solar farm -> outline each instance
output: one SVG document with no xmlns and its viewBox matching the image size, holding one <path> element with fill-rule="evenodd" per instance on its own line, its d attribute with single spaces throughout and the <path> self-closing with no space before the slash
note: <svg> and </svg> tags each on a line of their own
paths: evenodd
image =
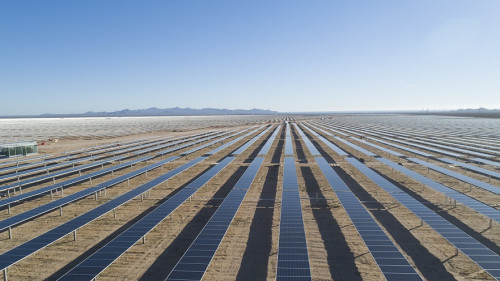
<svg viewBox="0 0 500 281">
<path fill-rule="evenodd" d="M 0 121 L 1 141 L 38 141 L 38 155 L 0 159 L 0 268 L 4 280 L 408 280 L 500 280 L 500 124 L 497 119 L 375 114 L 346 115 L 230 116 L 52 119 L 6 119 Z"/>
</svg>

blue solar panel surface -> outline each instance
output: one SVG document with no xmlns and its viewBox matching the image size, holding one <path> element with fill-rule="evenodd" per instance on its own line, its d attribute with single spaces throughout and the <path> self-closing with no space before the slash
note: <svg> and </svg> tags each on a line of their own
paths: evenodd
<svg viewBox="0 0 500 281">
<path fill-rule="evenodd" d="M 426 223 L 458 249 L 495 278 L 500 279 L 500 257 L 494 252 L 439 215 L 417 200 L 412 197 L 384 178 L 354 158 L 350 157 L 346 159 L 350 163 L 366 176 L 412 212 Z"/>
<path fill-rule="evenodd" d="M 457 191 L 432 180 L 418 173 L 391 161 L 387 159 L 383 158 L 374 158 L 379 161 L 404 174 L 425 185 L 431 187 L 431 188 L 444 194 L 449 197 L 454 199 L 458 202 L 500 223 L 500 211 L 464 194 Z"/>
<path fill-rule="evenodd" d="M 295 159 L 292 157 L 284 157 L 284 163 L 281 210 L 279 241 L 278 248 L 278 260 L 276 280 L 288 280 L 292 278 L 302 280 L 311 280 L 310 266 L 301 206 L 300 197 L 295 164 Z"/>
<path fill-rule="evenodd" d="M 496 194 L 500 194 L 500 187 L 495 186 L 473 178 L 464 175 L 447 169 L 431 163 L 415 158 L 409 158 L 407 159 L 411 161 L 427 167 L 431 169 L 452 177 L 457 179 L 471 184 L 481 188 L 487 190 Z"/>
</svg>

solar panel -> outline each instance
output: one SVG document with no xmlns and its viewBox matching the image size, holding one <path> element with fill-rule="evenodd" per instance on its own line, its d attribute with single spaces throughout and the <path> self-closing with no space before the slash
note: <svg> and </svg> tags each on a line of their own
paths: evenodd
<svg viewBox="0 0 500 281">
<path fill-rule="evenodd" d="M 0 187 L 0 191 L 3 191 L 38 182 L 49 179 L 58 177 L 69 174 L 74 173 L 85 170 L 100 166 L 104 164 L 111 163 L 109 162 L 119 161 L 126 158 L 126 156 L 118 156 L 120 157 L 115 157 L 108 159 L 94 162 L 65 170 L 48 174 L 42 175 L 37 177 L 19 181 L 11 184 L 5 185 Z"/>
<path fill-rule="evenodd" d="M 248 133 L 237 138 L 220 146 L 208 153 L 207 155 L 212 155 L 236 143 L 246 137 L 256 132 L 262 128 L 257 128 Z M 241 133 L 245 132 L 251 129 L 253 129 L 253 127 L 242 131 Z"/>
<path fill-rule="evenodd" d="M 347 161 L 352 165 L 403 205 L 431 227 L 454 246 L 495 278 L 500 279 L 500 257 L 494 252 L 489 249 L 435 212 L 430 209 L 378 174 L 354 158 L 348 156 Z M 455 243 L 457 238 L 464 239 L 468 241 L 467 245 Z M 484 258 L 485 256 L 492 260 L 485 263 Z"/>
<path fill-rule="evenodd" d="M 436 152 L 444 155 L 448 155 L 454 157 L 463 157 L 464 155 L 440 149 L 439 149 L 426 145 L 417 144 L 412 142 L 406 141 L 401 140 L 390 137 L 382 137 L 382 138 L 396 142 L 424 149 L 430 151 Z"/>
<path fill-rule="evenodd" d="M 404 137 L 400 137 L 400 138 L 414 142 L 418 143 L 422 143 L 424 144 L 442 148 L 449 150 L 455 151 L 470 155 L 475 155 L 475 156 L 491 158 L 491 157 L 495 157 L 494 155 L 483 153 L 478 152 L 467 149 L 463 149 L 446 145 L 438 144 L 434 142 L 438 142 L 440 141 L 431 140 L 433 141 L 427 140 L 420 140 L 413 138 Z M 455 146 L 460 146 L 456 144 L 455 144 Z"/>
<path fill-rule="evenodd" d="M 286 123 L 286 128 L 285 145 L 285 156 L 289 156 L 294 154 L 293 149 L 292 140 L 291 136 L 290 127 L 289 123 Z"/>
<path fill-rule="evenodd" d="M 300 128 L 294 122 L 294 126 L 297 131 L 306 145 L 306 146 L 310 152 L 313 156 L 317 156 L 321 155 L 318 150 L 317 150 L 313 144 Z"/>
<path fill-rule="evenodd" d="M 485 164 L 490 165 L 497 167 L 500 167 L 500 162 L 493 161 L 479 158 L 475 158 L 471 159 L 471 160 Z"/>
<path fill-rule="evenodd" d="M 315 136 L 326 145 L 335 152 L 339 155 L 343 156 L 347 156 L 348 154 L 340 148 L 334 144 L 330 141 L 320 135 L 309 128 L 305 125 L 304 124 L 304 128 L 306 128 L 309 132 Z"/>
<path fill-rule="evenodd" d="M 343 132 L 339 131 L 335 129 L 331 126 L 325 125 L 326 124 L 321 124 L 314 122 L 317 126 L 320 126 L 324 128 L 327 128 L 332 131 L 338 134 L 348 137 L 349 135 Z M 313 127 L 319 130 L 328 135 L 333 136 L 331 133 L 326 132 L 326 131 L 321 129 L 317 127 Z"/>
<path fill-rule="evenodd" d="M 68 234 L 74 231 L 129 201 L 183 171 L 191 167 L 207 157 L 199 157 L 172 170 L 148 182 L 109 201 L 51 230 L 0 255 L 0 268 L 4 269 L 13 264 L 40 250 Z M 15 254 L 21 252 L 23 254 Z"/>
<path fill-rule="evenodd" d="M 407 151 L 412 153 L 426 157 L 431 157 L 434 155 L 427 153 L 423 152 L 419 150 L 413 149 L 400 145 L 389 142 L 375 138 L 371 137 L 367 137 L 365 138 L 370 139 L 381 143 Z"/>
<path fill-rule="evenodd" d="M 92 160 L 96 159 L 95 155 L 94 156 L 86 157 L 77 159 L 75 160 L 59 163 L 45 167 L 40 167 L 27 170 L 13 173 L 5 174 L 7 175 L 0 176 L 0 181 L 1 181 L 13 178 L 24 176 L 35 173 L 43 172 L 47 171 L 48 172 L 49 170 L 63 167 L 73 165 L 80 162 Z"/>
<path fill-rule="evenodd" d="M 271 136 L 267 141 L 259 152 L 258 155 L 266 155 L 269 151 L 271 147 L 271 146 L 276 138 L 281 129 L 282 125 L 280 123 Z"/>
<path fill-rule="evenodd" d="M 470 170 L 477 172 L 481 174 L 489 176 L 493 178 L 500 179 L 500 173 L 496 172 L 486 169 L 469 164 L 454 160 L 445 158 L 439 158 L 439 160 L 448 163 L 457 165 L 467 169 Z"/>
<path fill-rule="evenodd" d="M 367 246 L 382 272 L 388 278 L 394 277 L 403 278 L 408 278 L 405 280 L 422 280 L 406 259 L 388 237 L 379 225 L 375 221 L 357 198 L 324 158 L 322 157 L 316 157 L 315 160 L 327 179 L 331 187 L 336 194 L 351 220 L 358 231 L 361 237 Z M 392 253 L 392 259 L 380 257 L 379 253 Z M 295 223 L 299 218 L 292 218 L 289 223 Z M 300 199 L 299 201 L 299 209 L 300 207 Z M 381 241 L 385 242 L 382 245 Z"/>
<path fill-rule="evenodd" d="M 299 189 L 294 157 L 285 157 L 283 167 L 282 195 L 278 249 L 278 260 L 276 280 L 287 280 L 292 279 L 307 280 L 311 280 L 311 276 L 307 246 L 300 199 Z M 289 130 L 286 135 L 289 136 Z"/>
<path fill-rule="evenodd" d="M 368 156 L 375 156 L 377 155 L 363 148 L 348 141 L 340 138 L 341 137 L 334 137 L 334 138 L 347 145 L 359 151 Z"/>
<path fill-rule="evenodd" d="M 230 163 L 234 160 L 234 157 L 226 157 L 213 167 L 208 170 L 166 201 L 152 211 L 108 243 L 62 276 L 59 280 L 74 280 L 83 274 L 89 280 L 94 278 L 104 270 L 138 241 L 180 206 L 184 202 L 188 199 L 198 190 Z M 206 250 L 210 250 L 202 243 L 200 249 Z M 108 255 L 109 258 L 104 260 L 102 258 L 103 255 Z M 120 242 L 123 237 L 127 237 L 127 241 Z M 202 268 L 198 267 L 196 271 L 198 271 Z M 189 268 L 190 271 L 197 268 Z M 92 270 L 87 270 L 90 266 Z"/>
<path fill-rule="evenodd" d="M 201 280 L 217 249 L 225 235 L 225 234 L 259 169 L 265 157 L 256 157 L 229 193 L 208 222 L 165 280 Z M 210 247 L 215 244 L 217 247 Z M 210 241 L 207 245 L 208 238 Z"/>
<path fill-rule="evenodd" d="M 178 159 L 180 157 L 172 157 L 134 171 L 99 184 L 93 187 L 88 188 L 51 202 L 19 214 L 0 221 L 0 231 L 12 226 L 17 225 L 40 215 L 51 211 L 75 201 L 91 195 L 105 188 L 108 188 L 122 182 L 137 176 L 171 161 Z M 150 158 L 149 156 L 125 163 L 128 165 L 138 163 Z M 12 203 L 8 199 L 0 201 L 1 204 L 8 204 Z M 24 195 L 16 196 L 21 197 Z M 5 203 L 2 201 L 8 201 Z M 14 199 L 14 197 L 9 199 Z"/>
<path fill-rule="evenodd" d="M 399 157 L 406 157 L 406 155 L 400 153 L 386 148 L 369 142 L 358 138 L 352 137 L 351 138 L 353 139 L 364 144 L 374 147 L 380 150 L 396 156 Z"/>
<path fill-rule="evenodd" d="M 206 155 L 195 159 L 142 185 L 116 198 L 111 200 L 96 208 L 41 235 L 5 253 L 0 256 L 0 266 L 4 266 L 2 270 L 47 246 L 71 232 L 76 230 L 106 213 L 140 195 L 157 185 L 158 185 L 179 173 L 191 167 L 208 157 Z M 162 162 L 180 158 L 180 156 L 175 156 L 151 165 L 157 165 L 163 164 Z M 150 165 L 133 172 L 141 173 L 145 171 Z M 102 184 L 95 187 L 95 192 L 105 187 Z M 47 208 L 54 207 L 54 202 L 43 205 Z M 172 149 L 180 149 L 191 144 L 185 144 Z M 26 219 L 27 214 L 20 214 L 19 219 Z M 110 181 L 118 181 L 120 178 L 117 178 Z M 127 241 L 128 237 L 124 237 L 123 241 Z M 201 142 L 201 141 L 192 142 L 194 143 Z M 164 154 L 161 151 L 159 155 Z M 61 199 L 70 198 L 70 196 Z M 24 254 L 15 254 L 20 252 Z M 61 201 L 56 201 L 60 203 Z"/>
<path fill-rule="evenodd" d="M 62 176 L 81 171 L 102 165 L 113 161 L 117 161 L 133 157 L 131 156 L 121 156 L 105 160 L 95 162 L 77 167 L 33 178 L 16 182 L 16 183 L 11 184 L 0 187 L 0 191 L 11 189 L 45 180 Z M 76 183 L 100 176 L 100 175 L 116 171 L 119 166 L 115 166 L 95 172 L 57 184 L 55 188 L 71 185 Z M 200 138 L 195 136 L 180 141 L 176 141 L 172 143 L 165 145 L 161 145 L 146 149 L 136 152 L 137 155 L 142 154 L 163 149 L 163 148 L 183 143 L 187 141 Z M 185 144 L 184 145 L 169 150 L 163 151 L 162 155 L 187 147 Z M 193 145 L 201 141 L 189 143 Z M 207 140 L 205 138 L 200 141 Z M 128 148 L 125 152 L 129 150 Z"/>
<path fill-rule="evenodd" d="M 470 149 L 480 151 L 487 153 L 498 154 L 498 150 L 487 149 L 473 146 L 469 145 L 459 144 L 453 142 L 440 140 L 432 139 L 428 139 L 420 137 L 416 137 L 416 138 L 426 140 L 430 142 L 440 143 L 442 144 L 451 145 L 453 146 L 465 148 L 466 150 L 463 151 L 471 152 Z M 486 156 L 488 157 L 490 157 L 493 155 L 485 154 L 490 156 Z M 499 148 L 497 147 L 491 147 L 497 149 Z M 470 154 L 472 153 L 468 153 L 466 154 Z"/>
<path fill-rule="evenodd" d="M 284 164 L 281 211 L 280 226 L 280 231 L 278 249 L 278 263 L 276 280 L 286 280 L 290 278 L 300 278 L 302 280 L 311 280 L 309 260 L 300 200 L 295 163 L 294 157 L 284 157 Z"/>
<path fill-rule="evenodd" d="M 0 201 L 0 207 L 7 206 L 13 203 L 17 202 L 56 190 L 68 186 L 75 184 L 115 171 L 125 168 L 134 164 L 152 159 L 153 155 L 152 156 L 144 157 L 124 163 L 98 171 L 94 172 L 78 177 L 52 185 L 41 188 L 13 197 Z M 161 152 L 156 156 L 164 155 L 193 145 L 206 140 L 210 138 L 204 138 L 197 141 L 185 143 L 179 146 Z M 113 186 L 121 182 L 120 179 L 125 177 L 124 181 L 140 174 L 139 170 L 106 182 L 107 186 L 101 188 Z M 155 169 L 155 164 L 150 165 L 151 169 Z M 116 159 L 123 159 L 123 157 L 113 158 Z M 219 139 L 214 142 L 220 141 L 222 139 Z"/>
<path fill-rule="evenodd" d="M 491 207 L 486 204 L 448 187 L 443 185 L 428 178 L 418 173 L 391 161 L 387 159 L 383 158 L 374 158 L 379 161 L 404 174 L 425 185 L 431 187 L 431 188 L 444 194 L 449 197 L 454 199 L 458 202 L 500 223 L 500 211 L 496 209 Z"/>
<path fill-rule="evenodd" d="M 234 155 L 238 155 L 240 154 L 257 141 L 257 140 L 271 129 L 271 127 L 267 127 L 266 129 L 254 137 L 249 141 L 244 144 L 244 145 L 240 147 L 235 151 L 233 153 Z"/>
<path fill-rule="evenodd" d="M 466 182 L 481 188 L 487 190 L 496 194 L 500 194 L 500 187 L 495 186 L 473 178 L 464 175 L 447 169 L 425 161 L 415 158 L 409 158 L 407 159 L 411 161 L 427 167 L 431 169 L 439 172 L 462 181 Z"/>
</svg>

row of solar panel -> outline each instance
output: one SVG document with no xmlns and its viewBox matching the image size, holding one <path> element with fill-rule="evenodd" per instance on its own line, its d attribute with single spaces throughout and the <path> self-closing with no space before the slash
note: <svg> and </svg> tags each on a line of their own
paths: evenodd
<svg viewBox="0 0 500 281">
<path fill-rule="evenodd" d="M 152 156 L 146 156 L 148 157 L 143 157 L 138 160 L 134 160 L 114 166 L 98 171 L 94 172 L 81 176 L 65 181 L 59 183 L 34 190 L 23 194 L 0 201 L 0 207 L 4 207 L 14 203 L 47 193 L 51 192 L 56 191 L 65 187 L 91 179 L 96 177 L 122 169 L 133 165 L 139 162 L 146 161 L 155 158 Z M 211 136 L 192 142 L 181 145 L 161 152 L 156 155 L 159 156 L 167 154 L 210 139 L 217 136 Z M 115 180 L 112 180 L 105 183 L 105 187 L 109 187 L 117 184 Z M 128 174 L 130 177 L 124 179 L 126 180 L 139 175 L 134 172 L 130 173 L 121 177 L 127 177 Z M 214 142 L 220 141 L 231 136 L 227 136 L 217 140 Z M 160 149 L 166 145 L 159 146 L 159 150 Z M 203 147 L 210 144 L 206 144 L 199 147 Z M 118 157 L 120 160 L 124 157 Z"/>
<path fill-rule="evenodd" d="M 395 199 L 411 211 L 424 222 L 426 223 L 458 249 L 495 278 L 500 279 L 500 257 L 495 253 L 457 227 L 423 204 L 418 201 L 390 182 L 354 158 L 348 156 L 347 161 L 350 163 L 371 180 L 388 193 Z"/>
<path fill-rule="evenodd" d="M 171 171 L 166 173 L 161 176 L 154 179 L 103 204 L 96 208 L 49 231 L 13 249 L 8 251 L 0 256 L 0 268 L 3 269 L 17 262 L 47 246 L 66 235 L 76 230 L 101 216 L 149 190 L 181 172 L 191 167 L 206 158 L 204 157 L 200 157 L 180 166 Z M 162 164 L 172 160 L 171 158 L 158 162 Z M 173 158 L 178 158 L 179 156 Z"/>
<path fill-rule="evenodd" d="M 289 124 L 287 123 L 286 122 L 285 135 L 285 153 L 284 151 L 285 156 L 289 156 L 294 155 L 292 141 L 292 137 Z"/>
<path fill-rule="evenodd" d="M 77 172 L 79 172 L 109 163 L 114 161 L 118 161 L 133 157 L 131 156 L 121 156 L 105 160 L 103 160 L 84 165 L 53 173 L 40 176 L 33 178 L 28 179 L 11 184 L 0 187 L 0 191 L 3 191 L 28 185 L 45 180 L 59 177 L 68 175 Z M 139 150 L 136 154 L 143 154 L 163 149 L 164 148 L 180 144 L 181 143 L 199 138 L 199 134 L 188 138 L 163 145 L 155 146 L 151 148 Z M 88 180 L 88 177 L 83 179 L 84 180 Z M 96 175 L 91 176 L 96 178 Z M 70 182 L 69 184 L 74 184 Z M 107 171 L 111 172 L 112 170 Z"/>
<path fill-rule="evenodd" d="M 370 251 L 381 271 L 388 280 L 421 280 L 420 277 L 387 235 L 375 221 L 369 213 L 348 187 L 323 157 L 316 157 L 316 161 L 328 181 L 361 237 Z"/>
<path fill-rule="evenodd" d="M 167 280 L 201 280 L 212 259 L 230 224 L 235 214 L 263 161 L 265 157 L 256 157 L 252 163 L 235 185 L 216 212 L 174 268 L 167 278 Z M 274 140 L 277 133 L 281 128 L 279 126 L 264 146 L 270 146 Z M 253 143 L 262 134 L 260 134 L 250 141 Z"/>
<path fill-rule="evenodd" d="M 445 174 L 475 185 L 481 188 L 488 190 L 497 194 L 500 192 L 500 188 L 473 178 L 449 170 L 423 161 L 415 158 L 408 158 L 415 162 L 426 166 Z M 500 174 L 496 172 L 486 169 L 451 159 L 444 158 L 440 158 L 436 160 L 438 160 L 447 163 L 454 164 L 473 171 L 483 174 L 487 175 L 494 178 L 500 179 Z M 488 164 L 496 164 L 491 161 L 476 158 L 476 160 L 479 160 Z M 357 140 L 368 144 L 370 143 L 361 140 Z M 391 153 L 398 156 L 395 151 Z M 416 154 L 422 154 L 421 152 Z M 358 148 L 352 146 L 356 149 Z M 360 149 L 357 150 L 361 151 Z M 385 143 L 390 144 L 391 143 Z"/>
<path fill-rule="evenodd" d="M 224 200 L 182 257 L 170 273 L 166 280 L 201 280 L 221 242 L 239 207 L 265 158 L 263 157 L 256 157 L 229 193 Z"/>
<path fill-rule="evenodd" d="M 475 199 L 461 193 L 455 190 L 440 184 L 416 172 L 412 171 L 385 158 L 377 157 L 377 160 L 406 175 L 450 197 L 480 213 L 496 221 L 500 221 L 500 212 L 497 210 Z M 469 165 L 449 159 L 442 158 L 439 160 L 455 164 L 462 164 L 472 169 L 476 168 L 475 166 Z M 411 158 L 409 159 L 424 165 L 429 166 L 434 168 L 439 166 L 430 164 L 421 160 Z M 488 185 L 487 189 L 500 192 L 500 188 L 496 188 Z M 453 175 L 465 180 L 467 178 L 460 174 L 456 173 Z M 449 171 L 441 167 L 439 170 L 449 175 Z M 480 185 L 484 185 L 485 183 L 480 183 L 476 180 L 474 182 Z M 365 150 L 358 150 L 365 153 Z"/>
<path fill-rule="evenodd" d="M 234 157 L 227 157 L 211 168 L 159 206 L 152 211 L 140 220 L 124 231 L 104 246 L 99 249 L 83 261 L 63 275 L 59 280 L 92 280 L 110 265 L 118 258 L 174 211 L 197 191 L 231 162 L 234 160 Z"/>
<path fill-rule="evenodd" d="M 500 194 L 500 188 L 485 182 L 472 178 L 457 172 L 452 171 L 434 164 L 421 160 L 417 158 L 407 158 L 411 161 L 429 168 L 444 174 L 462 181 L 476 186 L 489 191 L 496 194 Z"/>
<path fill-rule="evenodd" d="M 500 223 L 500 211 L 490 206 L 455 190 L 432 180 L 418 173 L 391 161 L 387 159 L 383 158 L 374 158 L 379 161 L 415 180 L 439 192 L 440 192 L 462 204 L 492 219 Z"/>
<path fill-rule="evenodd" d="M 309 139 L 310 138 L 307 138 L 305 134 L 299 127 L 296 123 L 293 123 L 295 129 L 299 134 L 306 145 L 307 148 L 311 154 L 311 155 L 316 156 L 322 155 L 320 153 Z"/>
<path fill-rule="evenodd" d="M 283 180 L 279 237 L 278 250 L 278 259 L 276 280 L 286 280 L 290 278 L 299 278 L 302 280 L 311 280 L 311 277 L 308 253 L 299 192 L 295 164 L 295 159 L 292 157 L 284 157 L 284 163 Z"/>
<path fill-rule="evenodd" d="M 496 179 L 500 179 L 500 173 L 496 172 L 469 164 L 454 160 L 445 158 L 439 158 L 440 161 L 460 166 L 463 168 L 491 177 Z"/>
<path fill-rule="evenodd" d="M 53 165 L 47 166 L 47 164 L 57 163 L 57 161 L 64 160 L 68 161 L 72 159 L 71 155 L 69 155 L 73 152 L 67 152 L 67 155 L 55 158 L 50 158 L 43 161 L 29 163 L 21 165 L 17 165 L 0 169 L 0 172 L 4 172 L 22 169 L 43 165 L 45 166 L 43 168 L 51 169 L 57 166 Z M 107 147 L 95 150 L 88 150 L 86 154 L 91 154 L 93 157 L 103 151 L 116 150 L 118 144 L 120 149 L 123 149 L 123 147 L 132 146 L 135 148 L 142 143 L 146 143 L 151 142 L 151 138 L 140 140 L 136 140 L 125 142 L 119 143 L 114 143 L 106 146 Z M 82 157 L 76 157 L 75 161 L 82 160 Z M 49 158 L 44 156 L 43 156 L 43 158 Z M 88 157 L 83 157 L 84 158 Z"/>
<path fill-rule="evenodd" d="M 304 125 L 304 128 L 310 132 L 310 133 L 316 137 L 325 144 L 331 149 L 339 155 L 343 156 L 347 156 L 348 154 L 340 148 L 331 142 L 308 127 L 309 126 Z M 313 126 L 309 125 L 310 126 L 314 128 Z M 331 136 L 331 134 L 327 133 L 328 134 Z"/>
<path fill-rule="evenodd" d="M 496 147 L 490 146 L 491 148 L 498 149 L 496 150 L 483 148 L 475 146 L 462 144 L 453 142 L 454 141 L 443 140 L 443 138 L 439 139 L 440 140 L 425 138 L 415 136 L 415 138 L 423 140 L 426 140 L 433 143 L 437 143 L 444 144 L 448 146 L 451 146 L 463 148 L 467 151 L 473 150 L 483 152 L 485 153 L 498 154 L 498 151 L 499 147 Z"/>
<path fill-rule="evenodd" d="M 233 157 L 227 157 L 214 167 L 213 167 L 158 207 L 145 217 L 117 237 L 113 240 L 70 271 L 61 278 L 64 280 L 91 280 L 106 268 L 134 244 L 138 240 L 143 237 L 153 228 L 195 192 L 210 179 L 233 160 Z M 243 146 L 247 148 L 246 144 L 254 142 L 264 134 L 260 133 Z M 242 138 L 240 137 L 228 143 L 233 144 Z M 219 151 L 218 148 L 205 155 L 212 155 L 215 150 Z M 249 135 L 257 131 L 255 130 L 243 136 L 244 137 Z M 209 156 L 204 156 L 197 159 L 204 159 Z M 105 260 L 101 259 L 104 256 L 108 258 Z"/>
<path fill-rule="evenodd" d="M 280 123 L 271 136 L 258 153 L 258 155 L 267 155 L 272 145 L 278 134 L 281 130 L 282 125 Z"/>
<path fill-rule="evenodd" d="M 311 280 L 311 276 L 308 251 L 305 233 L 299 189 L 293 150 L 291 156 L 285 156 L 283 167 L 283 177 L 281 206 L 279 236 L 278 249 L 278 259 L 276 280 Z M 302 139 L 306 139 L 305 135 L 294 122 L 295 131 L 297 130 Z M 314 147 L 310 141 L 305 143 L 307 147 Z M 289 125 L 288 123 L 286 134 L 290 135 Z M 314 153 L 320 154 L 317 150 L 311 152 Z M 285 144 L 285 149 L 291 144 Z"/>
<path fill-rule="evenodd" d="M 332 168 L 326 160 L 322 157 L 315 157 L 315 160 L 335 193 L 356 228 L 358 232 L 370 251 L 381 271 L 388 280 L 422 280 L 407 260 L 375 221 L 349 188 Z"/>
<path fill-rule="evenodd" d="M 450 152 L 449 150 L 477 156 L 482 157 L 490 158 L 495 156 L 491 154 L 483 153 L 477 151 L 483 151 L 493 153 L 497 153 L 492 150 L 486 150 L 469 146 L 453 144 L 454 143 L 439 141 L 448 145 L 445 145 L 437 143 L 438 141 L 429 139 L 421 140 L 414 138 L 410 138 L 403 134 L 395 133 L 390 134 L 386 132 L 375 130 L 371 130 L 356 130 L 373 135 L 377 135 L 385 139 L 408 145 L 422 148 L 426 150 L 433 151 L 438 153 L 455 157 L 463 157 L 464 155 L 457 153 Z M 401 139 L 393 139 L 394 135 Z M 434 147 L 443 148 L 447 150 L 442 150 Z M 458 147 L 465 147 L 468 149 L 463 149 Z M 423 155 L 421 155 L 427 157 L 429 156 Z"/>
</svg>

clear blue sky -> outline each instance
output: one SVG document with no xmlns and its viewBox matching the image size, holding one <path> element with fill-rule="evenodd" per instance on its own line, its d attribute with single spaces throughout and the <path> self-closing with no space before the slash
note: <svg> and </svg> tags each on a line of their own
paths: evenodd
<svg viewBox="0 0 500 281">
<path fill-rule="evenodd" d="M 0 2 L 0 77 L 1 115 L 56 113 L 73 113 L 156 107 L 176 107 L 259 108 L 286 111 L 446 109 L 473 107 L 500 108 L 500 0 L 335 0 L 233 1 L 200 0 L 128 1 L 97 0 L 73 1 L 5 0 Z"/>
</svg>

